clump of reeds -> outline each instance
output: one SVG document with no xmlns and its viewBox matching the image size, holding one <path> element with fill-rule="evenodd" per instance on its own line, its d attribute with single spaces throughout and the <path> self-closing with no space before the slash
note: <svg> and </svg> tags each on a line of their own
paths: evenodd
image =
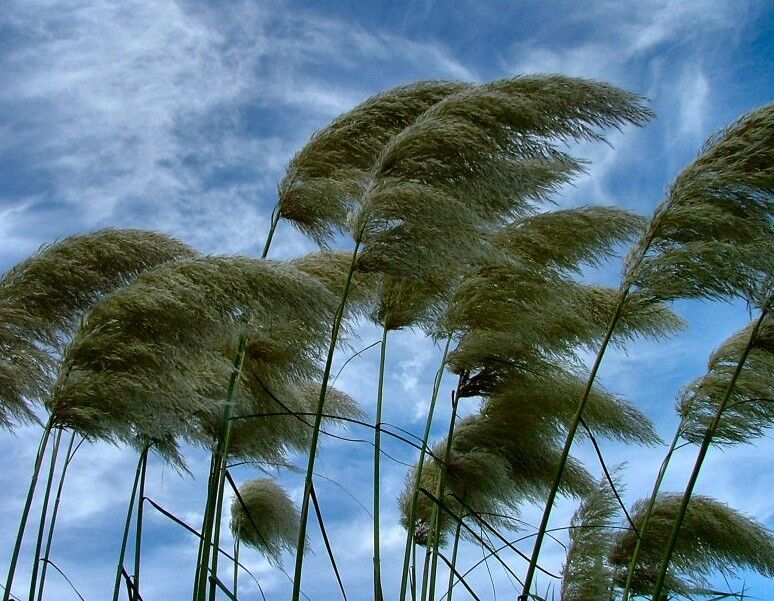
<svg viewBox="0 0 774 601">
<path fill-rule="evenodd" d="M 774 231 L 771 195 L 774 190 L 774 148 L 770 142 L 774 125 L 774 106 L 769 105 L 746 115 L 709 141 L 698 158 L 678 176 L 642 234 L 627 256 L 618 299 L 592 369 L 586 391 L 579 400 L 575 419 L 569 429 L 563 455 L 567 456 L 580 423 L 589 393 L 608 344 L 615 332 L 630 294 L 636 294 L 646 301 L 650 299 L 664 301 L 685 298 L 729 299 L 741 297 L 765 312 L 771 301 L 771 275 L 774 271 Z M 546 507 L 523 589 L 522 599 L 529 595 L 538 556 L 562 472 L 560 468 Z M 689 497 L 711 437 L 705 436 L 695 469 L 686 491 L 685 503 Z M 661 572 L 664 579 L 669 555 L 668 550 Z M 680 523 L 679 518 L 675 523 L 674 543 Z M 657 598 L 661 591 L 658 585 L 653 596 Z"/>
</svg>

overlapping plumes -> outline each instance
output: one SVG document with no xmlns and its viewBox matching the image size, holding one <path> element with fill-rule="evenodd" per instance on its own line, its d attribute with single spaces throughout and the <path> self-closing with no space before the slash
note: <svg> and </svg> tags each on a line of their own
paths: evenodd
<svg viewBox="0 0 774 601">
<path fill-rule="evenodd" d="M 774 425 L 774 318 L 767 316 L 759 328 L 757 336 L 736 380 L 727 405 L 713 434 L 712 444 L 729 444 L 747 442 L 764 435 L 766 431 Z M 716 350 L 710 358 L 707 373 L 693 382 L 682 392 L 677 408 L 683 420 L 681 434 L 683 438 L 695 443 L 701 442 L 717 412 L 719 404 L 727 393 L 731 380 L 744 349 L 748 342 L 754 323 L 734 335 Z"/>
<path fill-rule="evenodd" d="M 45 247 L 7 272 L 0 281 L 0 425 L 10 426 L 10 417 L 23 420 L 33 418 L 28 402 L 45 399 L 49 394 L 56 362 L 65 344 L 77 327 L 81 316 L 103 295 L 131 281 L 140 273 L 168 261 L 195 256 L 197 252 L 186 245 L 163 234 L 147 231 L 106 229 L 83 235 L 73 236 Z"/>
<path fill-rule="evenodd" d="M 515 527 L 518 505 L 525 500 L 540 500 L 549 487 L 559 461 L 560 449 L 540 430 L 535 418 L 517 423 L 504 423 L 484 413 L 463 418 L 455 429 L 446 475 L 443 503 L 456 516 L 466 516 L 473 522 L 479 515 L 487 522 Z M 433 456 L 427 459 L 423 467 L 420 487 L 434 494 L 440 477 L 446 441 L 442 440 L 434 446 Z M 562 487 L 564 494 L 581 495 L 591 490 L 591 478 L 578 461 L 571 460 Z M 420 494 L 415 513 L 417 528 L 417 542 L 427 544 L 428 529 L 434 501 L 426 494 Z M 416 473 L 416 466 L 399 498 L 403 526 L 407 526 Z M 455 520 L 445 510 L 439 514 L 439 540 L 443 541 L 455 524 Z"/>
<path fill-rule="evenodd" d="M 167 264 L 141 275 L 135 282 L 110 294 L 94 306 L 66 353 L 63 369 L 69 376 L 59 381 L 49 406 L 57 424 L 74 428 L 86 436 L 153 444 L 179 462 L 175 453 L 177 437 L 209 444 L 211 424 L 220 417 L 235 353 L 236 339 L 243 332 L 247 340 L 242 379 L 235 395 L 238 413 L 258 413 L 268 400 L 255 398 L 243 379 L 258 377 L 268 389 L 281 392 L 291 383 L 305 381 L 318 376 L 318 363 L 338 301 L 322 283 L 289 264 L 237 257 L 204 257 Z M 250 409 L 255 402 L 257 411 Z"/>
<path fill-rule="evenodd" d="M 320 244 L 325 244 L 337 230 L 345 227 L 346 217 L 354 201 L 360 197 L 372 166 L 382 149 L 392 137 L 413 123 L 417 117 L 434 104 L 451 94 L 470 88 L 471 84 L 447 81 L 422 81 L 397 87 L 372 97 L 336 119 L 330 125 L 314 134 L 310 141 L 293 158 L 279 187 L 279 215 L 289 221 Z"/>
<path fill-rule="evenodd" d="M 598 128 L 644 122 L 650 115 L 636 96 L 602 84 L 557 76 L 525 76 L 496 81 L 464 90 L 435 104 L 410 126 L 394 137 L 381 154 L 353 225 L 356 239 L 362 234 L 366 247 L 360 259 L 360 268 L 431 280 L 434 274 L 448 272 L 449 266 L 463 264 L 486 246 L 489 228 L 529 211 L 533 203 L 542 200 L 580 169 L 580 163 L 553 145 L 553 140 L 580 139 L 601 139 Z"/>
<path fill-rule="evenodd" d="M 561 601 L 609 601 L 611 597 L 611 590 L 613 571 L 607 559 L 613 542 L 618 512 L 618 504 L 607 480 L 602 480 L 592 492 L 584 498 L 580 506 L 571 519 L 569 533 L 570 542 L 567 551 L 567 558 L 562 570 Z"/>
<path fill-rule="evenodd" d="M 639 242 L 634 246 L 627 259 L 625 281 L 633 284 L 645 295 L 664 300 L 679 298 L 724 298 L 741 297 L 760 306 L 766 299 L 765 286 L 770 286 L 774 263 L 774 105 L 768 105 L 747 114 L 708 141 L 701 155 L 677 177 Z"/>
<path fill-rule="evenodd" d="M 274 481 L 268 478 L 262 478 L 247 481 L 238 488 L 242 503 L 236 495 L 232 502 L 230 527 L 235 538 L 247 545 L 256 549 L 266 556 L 268 560 L 276 565 L 282 564 L 282 551 L 292 551 L 296 546 L 299 528 L 299 512 L 285 490 Z"/>
<path fill-rule="evenodd" d="M 695 587 L 703 586 L 705 577 L 716 571 L 729 576 L 737 569 L 750 569 L 767 576 L 774 576 L 774 537 L 764 526 L 727 506 L 706 496 L 694 495 L 690 500 L 671 562 L 671 584 L 667 581 L 667 588 L 676 592 L 688 592 L 683 580 Z M 636 593 L 652 592 L 656 573 L 682 501 L 682 495 L 663 493 L 658 497 L 650 519 L 650 524 L 644 535 L 639 562 L 632 591 Z M 625 572 L 636 543 L 636 535 L 627 530 L 617 537 L 610 556 L 611 562 Z M 642 500 L 635 505 L 632 518 L 636 526 L 640 527 L 647 501 Z"/>
</svg>

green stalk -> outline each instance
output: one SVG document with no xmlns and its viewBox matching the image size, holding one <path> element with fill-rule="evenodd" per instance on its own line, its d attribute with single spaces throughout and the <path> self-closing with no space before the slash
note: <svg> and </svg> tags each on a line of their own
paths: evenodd
<svg viewBox="0 0 774 601">
<path fill-rule="evenodd" d="M 28 518 L 31 505 L 33 499 L 37 481 L 52 427 L 52 422 L 50 417 L 44 428 L 37 454 L 27 496 L 18 528 L 16 540 L 12 554 L 3 597 L 3 601 L 9 601 L 17 562 Z"/>
<path fill-rule="evenodd" d="M 522 592 L 517 601 L 528 601 L 532 583 L 537 566 L 542 543 L 547 529 L 550 516 L 557 493 L 560 486 L 571 448 L 597 374 L 603 358 L 621 314 L 622 309 L 630 288 L 628 283 L 620 291 L 617 303 L 606 333 L 597 354 L 582 396 L 578 404 L 572 421 L 569 427 L 567 436 L 560 459 L 558 468 L 548 496 L 536 538 L 524 583 Z"/>
<path fill-rule="evenodd" d="M 447 596 L 447 600 L 451 601 L 453 592 L 454 580 L 459 545 L 461 534 L 462 522 L 461 520 L 457 522 L 453 547 L 449 577 Z"/>
<path fill-rule="evenodd" d="M 73 455 L 73 449 L 76 433 L 72 431 L 60 477 L 50 523 L 42 564 L 40 578 L 36 597 L 37 601 L 42 601 L 45 582 L 53 537 L 65 479 L 68 467 Z"/>
<path fill-rule="evenodd" d="M 399 601 L 405 601 L 407 589 L 407 585 L 410 557 L 414 540 L 416 512 L 423 468 L 434 412 L 435 406 L 452 337 L 448 336 L 444 349 L 440 366 L 435 379 L 419 457 L 411 502 L 409 510 L 409 516 L 402 572 L 400 594 Z M 414 547 L 414 574 L 412 578 L 416 579 L 416 573 L 415 558 L 416 550 Z"/>
<path fill-rule="evenodd" d="M 426 551 L 423 563 L 422 587 L 420 596 L 418 601 L 425 601 L 427 590 L 428 575 L 430 567 L 429 538 L 428 541 L 428 546 L 426 546 Z"/>
<path fill-rule="evenodd" d="M 661 597 L 663 587 L 671 558 L 674 551 L 682 524 L 684 520 L 689 502 L 700 471 L 710 445 L 719 426 L 720 420 L 733 392 L 737 380 L 743 368 L 745 362 L 756 340 L 760 328 L 768 312 L 768 308 L 764 308 L 754 326 L 747 343 L 733 373 L 722 401 L 718 406 L 716 413 L 705 434 L 690 477 L 684 493 L 680 509 L 672 530 L 662 562 L 654 589 L 653 597 L 654 601 L 658 601 Z"/>
<path fill-rule="evenodd" d="M 144 455 L 147 448 L 146 446 L 141 452 L 137 465 L 136 472 L 133 484 L 122 538 L 114 584 L 113 601 L 118 601 L 120 589 L 122 573 L 129 533 L 132 515 L 140 477 Z"/>
<path fill-rule="evenodd" d="M 322 378 L 320 394 L 316 411 L 310 446 L 301 511 L 293 581 L 292 601 L 299 601 L 300 597 L 302 573 L 311 491 L 317 448 L 329 378 L 339 331 L 343 318 L 345 307 L 356 265 L 357 256 L 360 246 L 360 236 L 358 236 L 354 249 L 341 301 L 333 322 L 330 345 Z"/>
<path fill-rule="evenodd" d="M 210 547 L 212 547 L 212 563 L 209 575 L 217 579 L 219 543 L 225 478 L 229 451 L 233 429 L 232 418 L 234 411 L 233 397 L 237 382 L 240 375 L 244 359 L 247 339 L 244 333 L 239 338 L 237 354 L 234 362 L 233 371 L 229 383 L 220 434 L 215 467 L 215 477 L 213 481 L 216 485 L 212 515 L 211 526 L 214 530 L 212 537 L 205 540 L 205 555 Z M 206 586 L 208 579 L 207 564 L 204 564 L 201 580 L 201 584 Z M 215 582 L 210 587 L 209 597 L 210 601 L 214 601 L 217 591 Z"/>
<path fill-rule="evenodd" d="M 261 258 L 266 258 L 268 254 L 271 243 L 277 226 L 280 218 L 279 207 L 277 204 L 272 212 L 271 216 L 270 227 L 268 232 L 266 241 L 262 253 Z"/>
<path fill-rule="evenodd" d="M 447 473 L 447 467 L 450 461 L 453 441 L 453 434 L 456 421 L 459 393 L 465 379 L 465 375 L 460 375 L 458 381 L 457 388 L 452 397 L 452 409 L 443 461 L 436 490 L 436 496 L 438 504 L 434 504 L 431 516 L 430 534 L 432 542 L 432 562 L 430 573 L 428 600 L 432 600 L 435 595 L 435 590 L 440 538 L 440 521 L 442 509 L 439 505 L 443 503 Z"/>
<path fill-rule="evenodd" d="M 193 591 L 193 601 L 196 601 L 199 588 L 199 584 L 202 572 L 204 548 L 205 544 L 204 532 L 208 532 L 210 516 L 209 494 L 214 485 L 213 480 L 215 476 L 215 458 L 216 454 L 214 452 L 210 454 L 210 464 L 208 476 L 208 483 L 207 487 L 208 495 L 204 513 L 201 531 L 202 534 L 198 537 L 199 541 Z"/>
<path fill-rule="evenodd" d="M 145 446 L 140 458 L 141 468 L 139 482 L 139 492 L 137 502 L 136 530 L 135 537 L 134 560 L 134 583 L 132 601 L 138 601 L 139 599 L 141 556 L 141 550 L 143 519 L 144 497 L 144 491 L 146 479 L 146 475 L 148 454 L 149 447 Z"/>
<path fill-rule="evenodd" d="M 641 524 L 639 530 L 639 535 L 628 566 L 627 576 L 624 587 L 622 597 L 622 601 L 628 601 L 637 561 L 644 537 L 647 530 L 653 509 L 670 460 L 675 450 L 682 431 L 683 422 L 681 422 L 677 429 L 668 451 L 662 463 L 659 471 Z"/>
<path fill-rule="evenodd" d="M 43 541 L 45 530 L 49 503 L 61 440 L 62 432 L 62 428 L 57 428 L 57 432 L 55 436 L 53 449 L 51 455 L 49 471 L 46 484 L 39 523 L 31 575 L 29 595 L 29 601 L 33 601 L 37 582 L 37 578 Z"/>
<path fill-rule="evenodd" d="M 238 580 L 239 558 L 240 540 L 238 536 L 234 540 L 234 565 L 233 582 L 233 586 L 232 590 L 235 596 L 238 596 Z"/>
<path fill-rule="evenodd" d="M 381 444 L 381 426 L 384 376 L 386 359 L 386 348 L 388 329 L 384 325 L 381 346 L 375 422 L 374 447 L 373 505 L 373 538 L 374 554 L 373 558 L 374 582 L 374 601 L 383 601 L 380 568 L 380 466 Z"/>
</svg>

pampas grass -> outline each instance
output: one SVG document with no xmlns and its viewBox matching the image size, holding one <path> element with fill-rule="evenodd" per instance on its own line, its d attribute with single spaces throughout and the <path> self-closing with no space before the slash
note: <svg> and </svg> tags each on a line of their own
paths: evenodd
<svg viewBox="0 0 774 601">
<path fill-rule="evenodd" d="M 763 525 L 709 497 L 696 495 L 690 500 L 671 563 L 673 573 L 665 580 L 666 590 L 679 593 L 690 593 L 692 588 L 706 586 L 706 577 L 715 571 L 729 576 L 737 569 L 752 569 L 766 576 L 774 576 L 774 537 Z M 640 553 L 640 563 L 633 580 L 632 589 L 634 593 L 655 594 L 657 568 L 681 510 L 682 494 L 662 493 L 657 499 L 652 512 L 648 529 L 644 532 Z M 617 536 L 609 560 L 620 569 L 627 567 L 636 542 L 634 532 L 626 531 Z M 640 501 L 635 505 L 632 517 L 636 526 L 642 525 L 646 501 Z"/>
<path fill-rule="evenodd" d="M 579 401 L 575 419 L 569 430 L 563 455 L 568 454 L 585 408 L 587 397 L 608 344 L 614 333 L 629 293 L 634 292 L 645 299 L 666 300 L 685 298 L 730 299 L 741 297 L 756 306 L 765 307 L 770 301 L 771 274 L 774 270 L 774 230 L 771 197 L 774 181 L 774 147 L 771 142 L 774 119 L 774 106 L 770 105 L 747 114 L 709 141 L 700 156 L 679 175 L 626 259 L 618 302 L 592 368 L 586 392 Z M 522 595 L 523 600 L 528 596 L 537 560 L 561 473 L 561 467 L 545 510 Z M 658 585 L 653 598 L 658 599 Z"/>
</svg>

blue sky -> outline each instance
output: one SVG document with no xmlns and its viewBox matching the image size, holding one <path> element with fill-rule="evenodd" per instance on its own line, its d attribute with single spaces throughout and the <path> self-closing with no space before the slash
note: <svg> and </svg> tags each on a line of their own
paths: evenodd
<svg viewBox="0 0 774 601">
<path fill-rule="evenodd" d="M 262 245 L 278 182 L 290 157 L 317 128 L 375 92 L 420 78 L 487 80 L 521 73 L 556 72 L 606 81 L 647 96 L 658 118 L 640 131 L 630 128 L 610 136 L 611 145 L 581 145 L 576 152 L 592 162 L 588 173 L 556 198 L 561 207 L 587 203 L 615 204 L 648 215 L 676 174 L 695 156 L 706 137 L 744 112 L 772 100 L 773 4 L 741 0 L 606 2 L 452 2 L 208 2 L 157 0 L 6 0 L 0 14 L 0 273 L 54 238 L 106 226 L 150 228 L 173 234 L 207 252 L 255 254 Z M 54 559 L 89 601 L 105 598 L 136 457 L 127 449 L 98 444 L 82 446 L 72 467 L 55 542 Z M 677 421 L 672 408 L 678 388 L 703 371 L 710 350 L 749 319 L 743 306 L 685 303 L 675 307 L 690 322 L 690 330 L 666 343 L 637 342 L 607 357 L 600 377 L 609 388 L 634 402 L 650 416 L 663 438 L 670 438 Z M 774 445 L 770 436 L 754 445 L 711 451 L 698 487 L 774 528 L 770 461 Z M 391 336 L 384 420 L 419 432 L 440 352 L 417 332 L 405 331 Z M 371 590 L 370 516 L 355 500 L 324 479 L 317 485 L 351 600 L 368 598 Z M 144 599 L 186 599 L 197 549 L 192 538 L 150 510 L 145 539 Z M 0 566 L 5 566 L 39 434 L 34 427 L 0 434 Z M 156 459 L 151 462 L 148 495 L 192 524 L 200 520 L 207 460 L 202 451 L 190 451 L 194 479 L 179 475 Z M 370 448 L 327 440 L 318 469 L 370 508 Z M 383 462 L 384 583 L 387 598 L 392 599 L 403 545 L 395 501 L 407 468 L 388 459 Z M 632 502 L 647 493 L 664 451 L 627 448 L 606 441 L 603 450 L 611 463 L 628 462 L 626 500 Z M 349 364 L 337 383 L 373 412 L 378 351 L 373 349 Z M 303 588 L 313 601 L 339 598 L 315 527 Z M 256 554 L 245 551 L 244 557 L 270 599 L 287 598 L 288 579 Z M 311 244 L 285 224 L 280 226 L 272 251 L 274 257 L 291 257 L 313 249 Z M 665 486 L 680 490 L 694 459 L 691 449 L 683 449 L 674 462 Z M 743 576 L 750 593 L 762 599 L 774 596 L 774 585 L 750 574 Z M 76 598 L 53 571 L 48 580 L 49 599 Z M 514 589 L 504 574 L 493 567 L 494 584 L 500 598 L 514 598 Z M 355 349 L 379 340 L 376 328 L 363 324 Z M 565 525 L 575 507 L 562 500 L 551 523 Z M 296 499 L 301 496 L 301 477 L 284 473 L 281 478 Z M 559 569 L 563 550 L 548 545 L 544 563 Z M 470 576 L 486 597 L 492 586 L 484 569 Z M 246 576 L 238 592 L 244 601 L 261 598 Z M 32 550 L 28 536 L 17 582 L 24 583 Z M 400 461 L 413 461 L 411 452 L 390 443 L 387 450 Z M 468 544 L 460 565 L 473 564 L 481 550 Z M 614 282 L 620 267 L 614 263 L 594 277 Z M 597 473 L 590 449 L 579 445 L 577 453 Z M 537 523 L 538 509 L 525 506 L 522 518 Z M 440 437 L 449 408 L 442 408 L 436 433 Z M 255 469 L 242 469 L 239 478 L 256 477 Z M 524 565 L 510 556 L 517 573 Z"/>
</svg>

